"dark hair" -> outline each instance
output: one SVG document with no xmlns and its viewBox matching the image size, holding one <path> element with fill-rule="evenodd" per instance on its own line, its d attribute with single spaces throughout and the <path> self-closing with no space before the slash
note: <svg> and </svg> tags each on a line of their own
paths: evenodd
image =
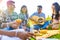
<svg viewBox="0 0 60 40">
<path fill-rule="evenodd" d="M 28 19 L 28 13 L 27 6 L 24 5 L 22 6 L 20 12 L 21 10 L 21 15 L 23 13 L 22 11 L 22 7 L 23 9 L 25 6 L 26 10 L 26 16 Z"/>
<path fill-rule="evenodd" d="M 59 12 L 60 10 L 60 5 L 59 7 Z"/>
<path fill-rule="evenodd" d="M 42 8 L 42 6 L 40 5 L 36 6 L 39 8 Z"/>
<path fill-rule="evenodd" d="M 55 6 L 56 13 L 55 18 L 56 19 L 58 20 L 59 16 L 59 4 L 56 2 L 52 4 Z"/>
<path fill-rule="evenodd" d="M 56 1 L 55 3 L 52 4 L 55 6 L 56 13 L 58 13 L 59 9 L 59 5 Z"/>
<path fill-rule="evenodd" d="M 25 6 L 26 10 L 26 14 L 27 12 L 27 6 L 23 5 L 21 8 L 21 13 L 23 13 L 22 11 L 22 7 L 23 9 Z"/>
</svg>

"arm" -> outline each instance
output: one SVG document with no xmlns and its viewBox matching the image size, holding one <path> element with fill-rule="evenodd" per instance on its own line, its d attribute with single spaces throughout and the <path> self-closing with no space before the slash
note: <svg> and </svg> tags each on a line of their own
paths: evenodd
<svg viewBox="0 0 60 40">
<path fill-rule="evenodd" d="M 11 32 L 2 30 L 0 30 L 0 35 L 4 35 L 12 37 L 15 36 L 15 32 Z"/>
<path fill-rule="evenodd" d="M 10 26 L 15 22 L 10 22 L 8 23 L 2 23 L 1 27 L 4 28 L 8 26 L 6 25 Z"/>
<path fill-rule="evenodd" d="M 8 23 L 2 23 L 1 26 L 3 28 L 7 27 Z"/>
<path fill-rule="evenodd" d="M 13 31 L 8 31 L 0 30 L 0 35 L 4 35 L 12 37 L 18 37 L 25 40 L 26 39 L 29 37 L 31 37 L 33 34 L 27 32 L 27 33 L 22 32 L 18 32 L 16 33 L 15 31 L 11 32 Z"/>
<path fill-rule="evenodd" d="M 20 24 L 14 21 L 12 22 L 6 23 L 2 23 L 2 26 L 0 27 L 4 28 L 8 26 L 10 27 L 17 28 Z"/>
</svg>

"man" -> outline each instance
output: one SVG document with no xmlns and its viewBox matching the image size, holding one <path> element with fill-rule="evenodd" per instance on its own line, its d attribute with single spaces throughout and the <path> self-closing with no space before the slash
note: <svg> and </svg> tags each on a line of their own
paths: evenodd
<svg viewBox="0 0 60 40">
<path fill-rule="evenodd" d="M 27 40 L 27 39 L 29 40 L 29 37 L 33 37 L 34 36 L 32 33 L 29 33 L 29 32 L 21 32 L 21 30 L 20 31 L 4 31 L 4 30 L 0 30 L 0 35 L 4 35 L 4 37 L 3 36 L 0 36 L 1 40 L 4 38 L 5 39 L 8 40 L 9 37 L 9 40 L 10 40 L 11 37 L 11 40 L 15 39 L 14 40 L 20 40 L 21 39 L 21 40 Z M 7 38 L 6 38 L 7 35 Z M 5 37 L 5 38 L 4 37 Z"/>
<path fill-rule="evenodd" d="M 2 21 L 8 22 L 13 21 L 19 18 L 18 17 L 18 16 L 16 12 L 14 12 L 15 6 L 15 2 L 13 1 L 7 1 L 7 9 L 8 10 L 4 11 L 4 15 L 3 16 L 4 20 Z"/>
<path fill-rule="evenodd" d="M 8 10 L 4 11 L 3 16 L 3 23 L 7 23 L 8 21 L 8 23 L 17 19 L 18 19 L 18 16 L 16 12 L 14 12 L 15 6 L 15 2 L 13 1 L 7 1 L 7 9 Z M 13 28 L 8 25 L 8 27 L 3 29 L 8 30 L 8 28 L 13 29 Z"/>
<path fill-rule="evenodd" d="M 0 29 L 1 27 L 2 21 L 3 19 L 2 14 L 3 16 L 2 11 L 1 9 L 0 12 Z"/>
<path fill-rule="evenodd" d="M 4 23 L 2 24 L 2 28 L 4 28 L 4 30 L 11 30 L 18 29 L 22 22 L 22 20 L 20 19 L 16 19 L 16 20 L 8 23 Z M 8 24 L 8 28 L 7 26 Z M 6 27 L 7 27 L 7 28 L 6 29 Z"/>
<path fill-rule="evenodd" d="M 21 24 L 22 20 L 20 19 L 18 19 L 12 22 L 7 23 L 9 24 L 9 27 L 10 25 L 13 29 L 14 27 L 14 30 L 10 29 L 9 30 L 11 31 L 1 30 L 0 31 L 0 35 L 4 35 L 0 37 L 2 37 L 2 39 L 0 40 L 21 40 L 19 39 L 24 40 L 25 40 L 34 35 L 33 34 L 33 33 L 26 32 L 24 29 L 17 29 L 20 24 Z M 6 24 L 6 23 L 5 22 L 5 24 Z"/>
<path fill-rule="evenodd" d="M 36 11 L 31 17 L 35 16 L 42 17 L 43 17 L 45 21 L 45 15 L 46 14 L 42 13 L 42 6 L 40 4 L 37 9 L 37 13 Z M 42 25 L 37 24 L 35 26 L 34 24 L 34 29 L 38 30 L 41 29 L 45 29 L 49 24 L 50 23 L 46 22 Z M 37 20 L 37 18 L 33 18 L 36 20 Z"/>
</svg>

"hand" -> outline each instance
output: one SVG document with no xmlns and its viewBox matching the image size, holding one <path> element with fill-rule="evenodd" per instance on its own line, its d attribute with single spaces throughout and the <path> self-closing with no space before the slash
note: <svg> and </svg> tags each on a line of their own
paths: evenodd
<svg viewBox="0 0 60 40">
<path fill-rule="evenodd" d="M 4 28 L 7 27 L 8 24 L 6 23 L 2 23 L 2 26 L 0 27 Z"/>
<path fill-rule="evenodd" d="M 29 38 L 30 37 L 34 36 L 34 34 L 32 33 L 26 32 L 28 33 L 20 32 L 22 33 L 18 33 L 18 37 L 22 39 L 23 40 L 25 40 Z"/>
</svg>

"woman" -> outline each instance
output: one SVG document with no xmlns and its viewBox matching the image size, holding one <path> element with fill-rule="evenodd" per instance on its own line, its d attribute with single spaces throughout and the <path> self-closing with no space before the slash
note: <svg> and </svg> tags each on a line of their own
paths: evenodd
<svg viewBox="0 0 60 40">
<path fill-rule="evenodd" d="M 21 8 L 19 16 L 19 19 L 22 19 L 23 21 L 21 25 L 22 26 L 24 26 L 22 28 L 26 29 L 26 27 L 28 19 L 28 13 L 27 8 L 24 4 Z"/>
<path fill-rule="evenodd" d="M 59 5 L 56 1 L 54 4 L 53 2 L 52 9 L 52 29 L 58 29 L 59 27 L 58 28 L 59 24 L 58 26 L 59 20 Z"/>
</svg>

